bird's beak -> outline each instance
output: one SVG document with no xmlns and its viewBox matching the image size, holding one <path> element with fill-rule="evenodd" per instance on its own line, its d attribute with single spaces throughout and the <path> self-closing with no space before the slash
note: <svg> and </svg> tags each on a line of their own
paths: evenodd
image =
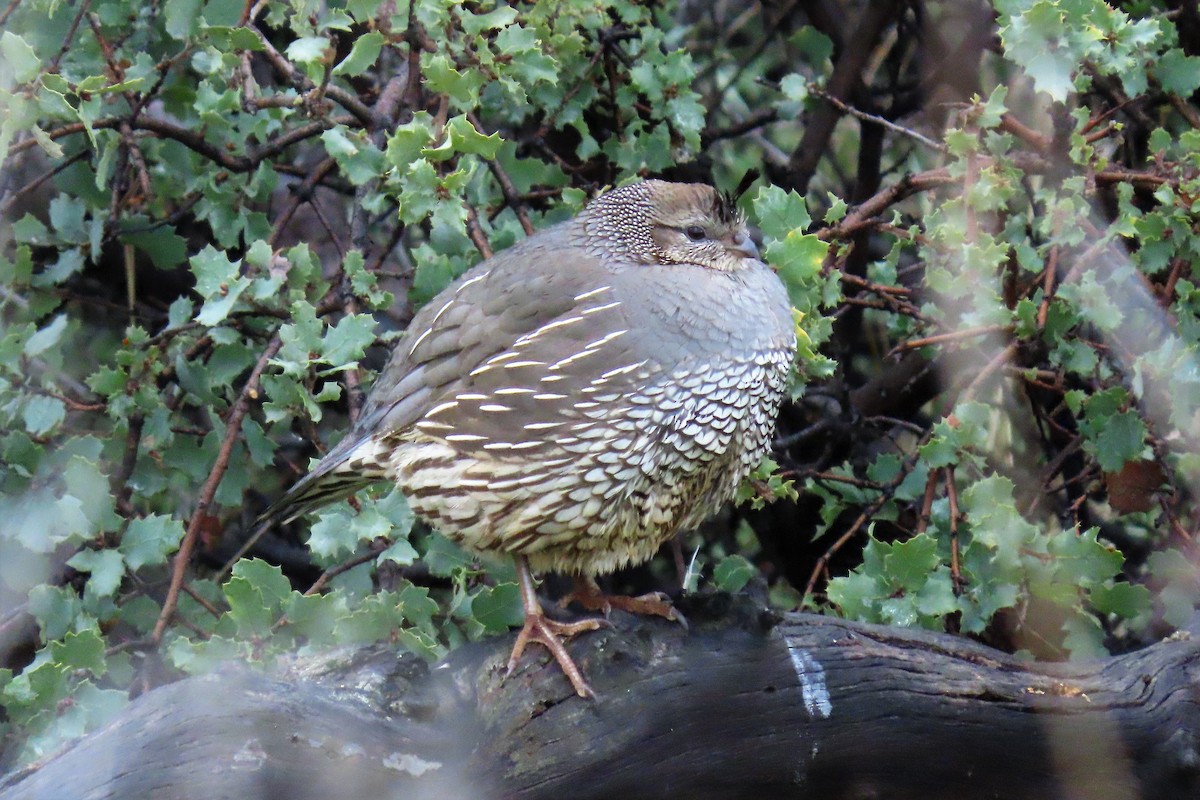
<svg viewBox="0 0 1200 800">
<path fill-rule="evenodd" d="M 760 259 L 759 250 L 749 235 L 745 232 L 736 234 L 732 240 L 727 246 L 728 250 L 741 256 L 747 258 Z"/>
</svg>

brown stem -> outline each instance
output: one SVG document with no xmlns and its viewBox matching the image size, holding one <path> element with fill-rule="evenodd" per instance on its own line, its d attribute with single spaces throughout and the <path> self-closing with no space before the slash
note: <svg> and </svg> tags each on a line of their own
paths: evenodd
<svg viewBox="0 0 1200 800">
<path fill-rule="evenodd" d="M 208 517 L 207 513 L 226 470 L 235 444 L 241 434 L 241 423 L 249 409 L 251 400 L 257 397 L 259 380 L 270 360 L 278 351 L 283 343 L 277 332 L 267 345 L 230 410 L 226 422 L 226 431 L 215 461 L 203 486 L 174 562 L 170 586 L 152 635 L 154 642 L 161 642 L 164 633 L 175 612 L 189 562 L 202 526 Z"/>
<path fill-rule="evenodd" d="M 959 594 L 964 584 L 960 569 L 959 521 L 960 517 L 959 507 L 953 466 L 947 466 L 945 470 L 947 497 L 949 502 L 951 541 L 951 575 L 953 587 L 955 594 Z"/>
<path fill-rule="evenodd" d="M 889 352 L 889 356 L 908 350 L 919 349 L 927 346 L 984 335 L 992 333 L 1010 331 L 1009 326 L 1001 325 L 988 325 L 968 328 L 941 334 L 937 334 L 922 338 L 909 340 L 898 345 Z"/>
<path fill-rule="evenodd" d="M 466 226 L 468 234 L 471 240 L 484 259 L 491 258 L 493 254 L 490 244 L 480 225 L 478 214 L 474 206 L 468 203 L 467 206 Z"/>
<path fill-rule="evenodd" d="M 921 508 L 915 532 L 918 535 L 925 532 L 931 519 L 931 512 L 939 476 L 939 471 L 935 469 L 929 472 L 926 484 Z"/>
</svg>

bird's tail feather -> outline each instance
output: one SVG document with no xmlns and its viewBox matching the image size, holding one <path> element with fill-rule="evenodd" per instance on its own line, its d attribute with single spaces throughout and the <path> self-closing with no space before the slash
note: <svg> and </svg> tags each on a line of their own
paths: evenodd
<svg viewBox="0 0 1200 800">
<path fill-rule="evenodd" d="M 325 455 L 309 473 L 299 480 L 277 501 L 258 517 L 258 524 L 287 523 L 316 509 L 352 495 L 359 490 L 385 477 L 384 466 L 381 459 L 384 450 L 380 443 L 370 438 L 358 440 L 347 437 Z"/>
</svg>

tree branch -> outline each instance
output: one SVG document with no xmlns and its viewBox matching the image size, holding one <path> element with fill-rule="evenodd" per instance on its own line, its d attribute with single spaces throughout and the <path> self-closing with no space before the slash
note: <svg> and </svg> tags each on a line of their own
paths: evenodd
<svg viewBox="0 0 1200 800">
<path fill-rule="evenodd" d="M 462 647 L 435 670 L 382 644 L 273 677 L 236 669 L 174 683 L 142 696 L 112 722 L 46 761 L 0 780 L 0 800 L 57 796 L 117 800 L 154 795 L 187 800 L 219 796 L 324 800 L 329 797 L 634 798 L 849 800 L 887 796 L 891 800 L 1060 800 L 1066 798 L 1189 800 L 1200 792 L 1200 640 L 1165 641 L 1138 652 L 1087 663 L 1029 663 L 953 636 L 867 625 L 813 615 L 773 616 L 745 598 L 705 594 L 684 599 L 691 631 L 661 620 L 636 620 L 617 611 L 615 628 L 583 636 L 569 645 L 601 697 L 595 702 L 576 698 L 559 670 L 541 654 L 526 657 L 511 679 L 501 678 L 511 636 Z"/>
</svg>

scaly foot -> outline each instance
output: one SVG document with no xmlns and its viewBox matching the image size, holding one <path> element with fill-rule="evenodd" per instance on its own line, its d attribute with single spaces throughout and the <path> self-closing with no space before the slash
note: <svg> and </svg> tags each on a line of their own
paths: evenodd
<svg viewBox="0 0 1200 800">
<path fill-rule="evenodd" d="M 573 590 L 560 600 L 560 606 L 564 607 L 571 602 L 576 602 L 587 610 L 602 612 L 607 616 L 613 607 L 634 614 L 659 616 L 671 621 L 679 621 L 686 629 L 686 621 L 680 613 L 673 605 L 669 597 L 661 592 L 652 592 L 634 597 L 619 595 L 609 595 L 602 592 L 593 578 L 575 575 Z"/>
<path fill-rule="evenodd" d="M 563 641 L 584 632 L 608 626 L 607 621 L 600 619 L 592 619 L 569 623 L 563 623 L 547 618 L 539 607 L 535 614 L 526 613 L 525 622 L 515 644 L 507 665 L 506 677 L 514 671 L 525 648 L 531 642 L 536 642 L 547 648 L 555 658 L 578 695 L 585 698 L 595 697 L 594 691 L 590 687 L 564 646 Z"/>
<path fill-rule="evenodd" d="M 595 694 L 563 645 L 565 640 L 584 632 L 608 626 L 607 620 L 591 619 L 568 623 L 559 622 L 546 617 L 537 598 L 527 561 L 523 556 L 517 556 L 515 560 L 525 615 L 525 620 L 507 664 L 505 678 L 514 671 L 527 645 L 531 642 L 538 642 L 550 651 L 579 696 L 585 698 L 594 698 Z"/>
</svg>

